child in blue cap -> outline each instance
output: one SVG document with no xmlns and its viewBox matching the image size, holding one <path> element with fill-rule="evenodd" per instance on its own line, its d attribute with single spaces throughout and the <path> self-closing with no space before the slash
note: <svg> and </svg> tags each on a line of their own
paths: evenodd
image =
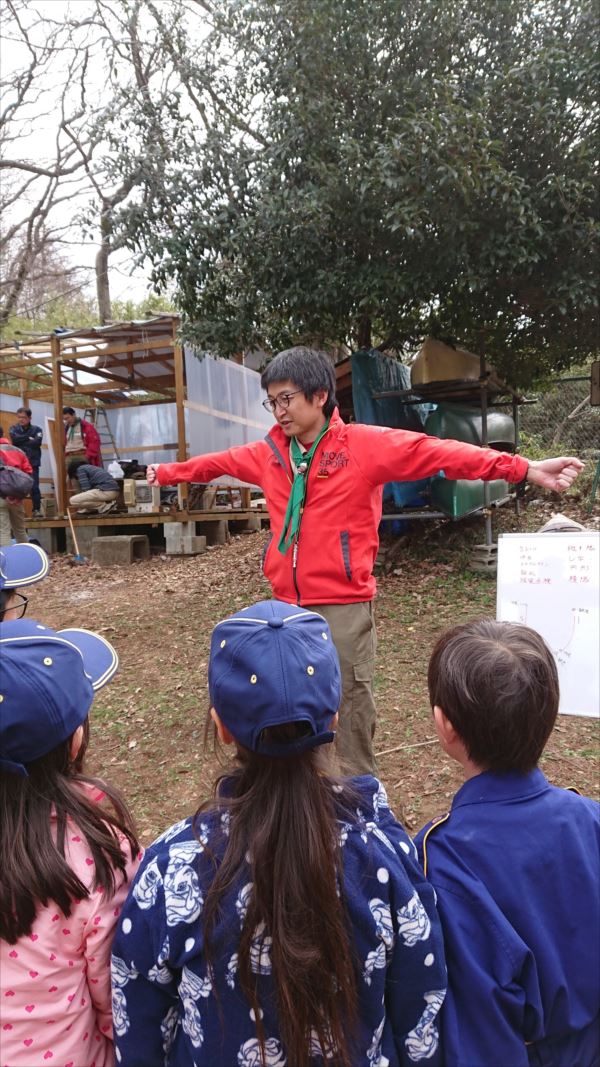
<svg viewBox="0 0 600 1067">
<path fill-rule="evenodd" d="M 431 887 L 424 881 L 412 842 L 390 812 L 384 788 L 371 775 L 340 782 L 330 774 L 324 748 L 334 740 L 341 691 L 339 662 L 327 623 L 320 614 L 278 601 L 263 601 L 217 624 L 212 635 L 209 668 L 210 711 L 221 741 L 236 745 L 235 769 L 217 782 L 214 800 L 166 831 L 148 850 L 124 908 L 113 948 L 113 1010 L 117 1060 L 122 1067 L 161 1065 L 188 1067 L 306 1067 L 313 1064 L 359 1067 L 440 1062 L 436 1018 L 444 997 L 446 978 L 442 941 Z"/>
<path fill-rule="evenodd" d="M 119 665 L 115 649 L 101 637 L 86 630 L 69 629 L 56 632 L 35 621 L 21 618 L 0 623 L 0 970 L 2 977 L 2 1006 L 0 1030 L 1 1063 L 15 1067 L 36 1067 L 50 1063 L 80 1067 L 111 1067 L 114 1062 L 110 1000 L 110 947 L 118 913 L 139 860 L 137 841 L 131 818 L 118 794 L 110 786 L 84 776 L 83 762 L 88 740 L 89 714 L 95 691 L 112 679 Z M 17 562 L 3 549 L 4 577 L 17 582 Z"/>
<path fill-rule="evenodd" d="M 50 560 L 42 548 L 29 542 L 0 547 L 0 623 L 20 618 L 26 613 L 28 599 L 22 589 L 39 581 L 48 574 L 50 567 Z"/>
<path fill-rule="evenodd" d="M 573 791 L 552 786 L 537 765 L 554 725 L 559 705 L 558 677 L 553 655 L 539 634 L 524 625 L 483 620 L 454 627 L 438 640 L 429 663 L 428 683 L 436 728 L 443 750 L 462 765 L 465 779 L 448 814 L 425 827 L 417 839 L 427 875 L 436 889 L 445 938 L 448 967 L 448 993 L 442 1015 L 444 1062 L 448 1067 L 597 1067 L 600 1061 L 600 809 L 597 803 Z"/>
</svg>

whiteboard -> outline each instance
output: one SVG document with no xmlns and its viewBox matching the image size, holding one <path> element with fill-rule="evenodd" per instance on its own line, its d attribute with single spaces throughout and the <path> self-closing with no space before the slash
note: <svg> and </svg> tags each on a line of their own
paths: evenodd
<svg viewBox="0 0 600 1067">
<path fill-rule="evenodd" d="M 591 531 L 554 533 L 512 534 L 500 535 L 498 545 L 497 620 L 524 623 L 542 635 L 551 649 L 557 663 L 561 695 L 559 711 L 564 714 L 600 716 L 600 533 Z"/>
</svg>

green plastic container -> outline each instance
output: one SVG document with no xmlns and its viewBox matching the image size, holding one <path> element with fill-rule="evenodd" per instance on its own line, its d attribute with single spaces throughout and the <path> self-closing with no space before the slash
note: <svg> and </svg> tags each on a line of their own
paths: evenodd
<svg viewBox="0 0 600 1067">
<path fill-rule="evenodd" d="M 480 480 L 453 480 L 437 477 L 432 479 L 430 489 L 431 505 L 455 520 L 482 509 L 484 505 L 484 482 Z M 503 480 L 495 480 L 488 483 L 490 503 L 506 498 L 509 493 L 509 484 Z"/>
<path fill-rule="evenodd" d="M 478 445 L 482 444 L 482 419 L 480 409 L 464 405 L 446 403 L 437 405 L 436 410 L 430 413 L 425 424 L 425 432 L 432 436 L 457 440 Z M 515 427 L 513 417 L 509 414 L 493 410 L 488 412 L 487 421 L 488 445 L 503 451 L 513 452 L 515 447 Z"/>
<path fill-rule="evenodd" d="M 431 505 L 455 520 L 484 508 L 484 482 L 480 480 L 452 480 L 435 476 L 430 483 Z M 481 427 L 482 421 L 480 409 L 463 405 L 443 403 L 427 418 L 425 429 L 428 435 L 481 445 Z M 488 431 L 488 446 L 503 451 L 515 452 L 515 427 L 512 415 L 490 410 L 487 417 Z M 503 480 L 488 482 L 490 503 L 506 498 L 509 494 L 509 484 Z"/>
</svg>

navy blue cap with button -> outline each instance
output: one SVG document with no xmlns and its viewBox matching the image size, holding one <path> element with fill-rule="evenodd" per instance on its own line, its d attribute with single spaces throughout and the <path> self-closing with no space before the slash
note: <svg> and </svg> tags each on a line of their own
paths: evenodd
<svg viewBox="0 0 600 1067">
<path fill-rule="evenodd" d="M 268 600 L 248 607 L 219 623 L 212 633 L 209 667 L 209 690 L 211 703 L 222 721 L 238 743 L 253 751 L 273 756 L 287 756 L 334 740 L 335 734 L 329 727 L 341 701 L 341 680 L 338 655 L 326 620 L 316 612 L 275 600 Z M 292 722 L 305 723 L 307 734 L 286 745 L 267 743 L 261 738 L 265 728 Z"/>
<path fill-rule="evenodd" d="M 57 632 L 35 620 L 24 618 L 0 623 L 0 769 L 23 776 L 27 775 L 27 764 L 47 754 L 71 736 L 87 717 L 96 691 L 112 679 L 118 668 L 118 656 L 113 646 L 100 635 L 84 629 L 66 629 Z"/>
</svg>

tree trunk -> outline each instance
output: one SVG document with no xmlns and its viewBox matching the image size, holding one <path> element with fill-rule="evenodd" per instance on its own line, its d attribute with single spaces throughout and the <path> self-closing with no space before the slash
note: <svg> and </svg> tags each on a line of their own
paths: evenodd
<svg viewBox="0 0 600 1067">
<path fill-rule="evenodd" d="M 108 270 L 108 263 L 110 252 L 110 223 L 105 214 L 103 213 L 100 220 L 101 232 L 101 244 L 95 259 L 95 268 L 99 321 L 103 325 L 112 318 Z"/>
<path fill-rule="evenodd" d="M 369 316 L 363 315 L 360 319 L 358 325 L 358 349 L 370 349 L 372 344 L 371 337 L 371 321 Z"/>
</svg>

